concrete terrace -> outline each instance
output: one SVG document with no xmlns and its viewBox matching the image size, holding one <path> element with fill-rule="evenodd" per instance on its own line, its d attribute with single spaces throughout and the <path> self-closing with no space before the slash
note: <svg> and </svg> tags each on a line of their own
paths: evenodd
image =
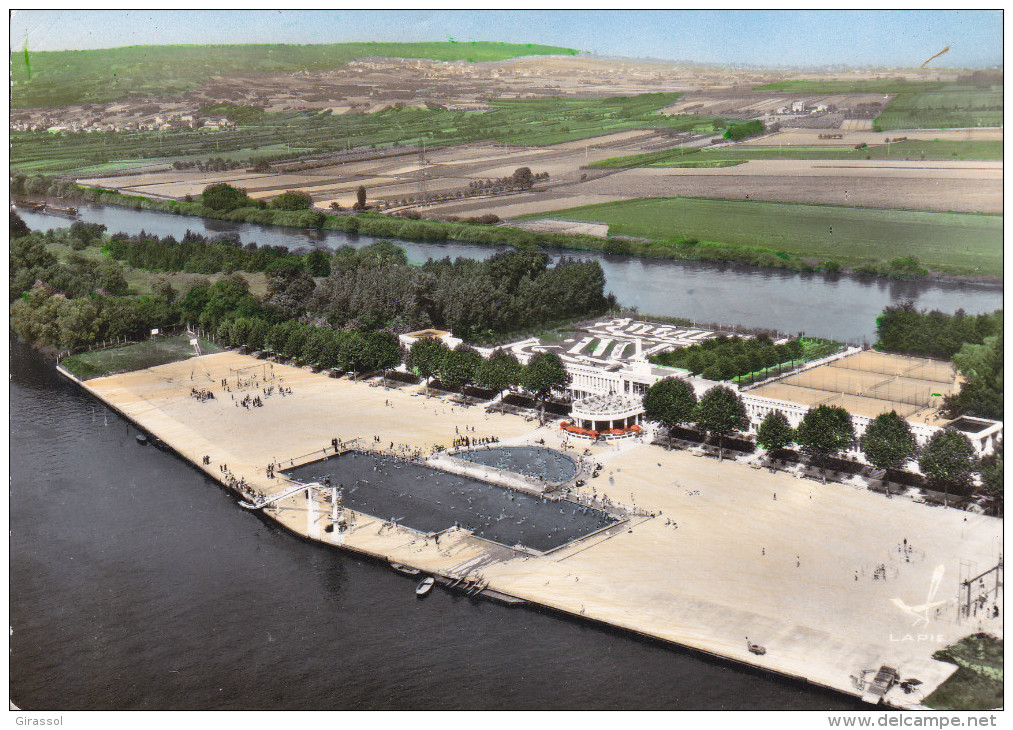
<svg viewBox="0 0 1013 730">
<path fill-rule="evenodd" d="M 805 680 L 858 696 L 853 677 L 885 664 L 922 681 L 922 691 L 907 696 L 896 687 L 885 698 L 896 706 L 914 706 L 952 673 L 956 666 L 932 660 L 932 652 L 976 630 L 1002 634 L 1001 620 L 978 616 L 958 624 L 955 605 L 959 579 L 994 565 L 1002 551 L 1002 520 L 895 499 L 847 485 L 820 483 L 731 461 L 725 463 L 628 439 L 617 446 L 592 445 L 590 457 L 604 465 L 602 473 L 577 492 L 639 511 L 629 521 L 545 553 L 512 549 L 451 528 L 436 539 L 364 514 L 352 514 L 349 530 L 328 532 L 330 506 L 319 491 L 293 493 L 264 512 L 299 535 L 456 579 L 465 578 L 503 594 Z M 283 492 L 289 485 L 265 475 L 268 462 L 287 467 L 321 458 L 334 438 L 368 447 L 379 437 L 383 449 L 429 452 L 472 425 L 476 436 L 498 436 L 503 444 L 544 442 L 550 448 L 564 449 L 562 432 L 510 414 L 494 414 L 419 395 L 420 388 L 385 389 L 278 364 L 264 366 L 271 384 L 291 388 L 292 394 L 268 396 L 262 409 L 235 407 L 235 369 L 265 362 L 228 352 L 86 382 L 84 387 L 158 437 L 191 462 L 217 480 L 226 481 L 224 470 L 267 494 Z M 934 576 L 941 573 L 936 608 L 922 610 Z M 212 389 L 215 400 L 201 402 L 189 396 L 192 386 Z M 746 638 L 767 648 L 761 657 L 748 652 Z M 233 392 L 221 388 L 222 378 L 231 378 Z M 260 394 L 264 381 L 248 392 Z"/>
<path fill-rule="evenodd" d="M 539 353 L 550 352 L 556 354 L 565 362 L 581 362 L 603 364 L 627 361 L 639 353 L 646 357 L 662 352 L 694 345 L 722 334 L 711 329 L 652 323 L 625 317 L 602 319 L 579 329 L 574 336 L 559 342 L 547 342 L 534 337 L 504 346 L 524 362 Z"/>
</svg>

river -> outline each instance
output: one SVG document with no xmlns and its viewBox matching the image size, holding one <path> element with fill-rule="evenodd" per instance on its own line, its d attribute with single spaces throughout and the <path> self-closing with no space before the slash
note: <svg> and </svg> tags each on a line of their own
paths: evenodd
<svg viewBox="0 0 1013 730">
<path fill-rule="evenodd" d="M 917 307 L 951 313 L 962 307 L 969 314 L 991 311 L 1003 306 L 1002 287 L 973 284 L 921 281 L 900 281 L 883 278 L 805 274 L 730 264 L 643 259 L 590 252 L 554 252 L 549 253 L 599 261 L 606 275 L 606 289 L 615 294 L 620 304 L 646 314 L 682 317 L 698 322 L 808 334 L 857 344 L 876 341 L 875 320 L 886 306 L 911 299 Z M 187 229 L 209 236 L 236 232 L 244 243 L 286 245 L 294 250 L 314 248 L 334 249 L 343 245 L 366 246 L 380 239 L 331 231 L 305 230 L 235 223 L 110 206 L 80 205 L 80 220 L 107 225 L 108 232 L 138 233 L 142 230 L 162 236 L 172 235 L 180 240 Z M 505 248 L 458 243 L 432 244 L 397 241 L 414 261 L 448 257 L 486 258 Z M 20 215 L 31 228 L 44 229 L 70 226 L 69 219 L 21 210 Z"/>
<path fill-rule="evenodd" d="M 10 396 L 10 700 L 26 710 L 210 709 L 442 709 L 856 710 L 864 706 L 857 700 L 788 679 L 585 622 L 525 608 L 510 608 L 437 590 L 424 600 L 414 598 L 415 581 L 372 561 L 298 538 L 262 516 L 238 507 L 234 495 L 172 454 L 136 444 L 134 427 L 56 372 L 52 362 L 12 338 Z"/>
</svg>

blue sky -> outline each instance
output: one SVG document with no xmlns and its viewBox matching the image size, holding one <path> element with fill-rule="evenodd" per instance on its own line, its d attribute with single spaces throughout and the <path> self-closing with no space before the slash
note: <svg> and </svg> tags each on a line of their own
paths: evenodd
<svg viewBox="0 0 1013 730">
<path fill-rule="evenodd" d="M 430 10 L 423 11 L 337 10 L 280 11 L 110 10 L 102 11 L 20 11 L 11 19 L 11 49 L 20 49 L 27 38 L 30 51 L 63 50 L 147 44 L 194 43 L 320 43 L 354 41 L 484 40 L 538 43 L 571 47 L 601 55 L 737 64 L 818 66 L 836 64 L 856 66 L 918 66 L 948 45 L 952 50 L 930 64 L 935 67 L 984 67 L 1002 64 L 1002 15 L 1000 11 L 861 11 L 684 11 L 514 10 L 498 11 Z"/>
</svg>

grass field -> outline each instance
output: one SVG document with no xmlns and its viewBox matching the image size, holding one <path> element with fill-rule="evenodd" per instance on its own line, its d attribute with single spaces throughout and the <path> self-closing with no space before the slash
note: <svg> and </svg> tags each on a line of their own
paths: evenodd
<svg viewBox="0 0 1013 730">
<path fill-rule="evenodd" d="M 123 346 L 85 352 L 69 356 L 62 360 L 61 365 L 80 379 L 85 380 L 114 373 L 134 371 L 187 359 L 195 354 L 193 348 L 189 343 L 189 338 L 186 334 L 148 340 Z M 219 352 L 223 349 L 207 339 L 200 338 L 200 347 L 205 354 Z"/>
<path fill-rule="evenodd" d="M 950 678 L 936 689 L 924 702 L 927 706 L 940 710 L 982 710 L 1000 708 L 1004 703 L 1003 686 L 1003 640 L 984 634 L 976 634 L 965 638 L 956 644 L 937 653 L 937 658 L 957 664 L 959 668 Z"/>
<path fill-rule="evenodd" d="M 902 80 L 877 79 L 861 81 L 785 81 L 754 87 L 759 91 L 832 94 L 869 93 L 896 94 L 895 98 L 874 122 L 875 130 L 981 127 L 1003 126 L 1003 91 L 1001 83 L 941 82 L 925 82 Z"/>
<path fill-rule="evenodd" d="M 581 139 L 634 128 L 662 128 L 710 133 L 725 126 L 725 120 L 714 117 L 663 115 L 655 113 L 681 96 L 676 93 L 583 99 L 533 99 L 496 101 L 489 112 L 446 111 L 415 108 L 391 109 L 371 114 L 334 115 L 314 112 L 266 114 L 254 122 L 231 131 L 204 130 L 56 133 L 39 131 L 11 133 L 10 170 L 30 174 L 54 172 L 79 174 L 116 161 L 125 167 L 140 161 L 168 164 L 176 160 L 215 157 L 246 160 L 332 152 L 351 147 L 381 147 L 394 144 L 446 145 L 493 139 L 505 143 L 540 146 Z"/>
<path fill-rule="evenodd" d="M 1000 141 L 950 141 L 934 140 L 912 141 L 872 146 L 865 149 L 856 149 L 852 146 L 832 147 L 821 146 L 803 147 L 741 147 L 710 149 L 673 149 L 609 159 L 591 163 L 590 167 L 619 168 L 642 167 L 680 167 L 727 166 L 750 160 L 774 159 L 835 160 L 893 159 L 906 160 L 1002 160 L 1004 144 Z"/>
<path fill-rule="evenodd" d="M 53 107 L 84 103 L 98 103 L 139 96 L 170 96 L 182 94 L 194 89 L 212 77 L 234 73 L 280 73 L 334 69 L 356 58 L 376 57 L 423 58 L 441 60 L 493 61 L 532 55 L 577 54 L 575 49 L 533 44 L 513 44 L 493 42 L 351 43 L 304 45 L 275 44 L 130 46 L 121 48 L 29 53 L 30 75 L 24 52 L 11 52 L 11 109 Z"/>
<path fill-rule="evenodd" d="M 846 266 L 887 262 L 896 258 L 914 256 L 928 269 L 959 274 L 1002 275 L 1002 216 L 927 212 L 695 198 L 645 198 L 579 207 L 526 217 L 531 218 L 557 218 L 608 223 L 610 234 L 658 239 L 696 238 L 704 244 L 711 243 L 761 249 L 806 258 L 837 261 Z"/>
</svg>

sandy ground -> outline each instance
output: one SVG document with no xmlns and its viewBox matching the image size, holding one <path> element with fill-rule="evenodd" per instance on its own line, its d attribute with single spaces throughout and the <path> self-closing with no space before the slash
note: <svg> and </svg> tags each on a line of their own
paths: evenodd
<svg viewBox="0 0 1013 730">
<path fill-rule="evenodd" d="M 885 663 L 923 681 L 926 694 L 953 672 L 955 666 L 931 660 L 932 652 L 979 628 L 1002 634 L 1001 622 L 977 618 L 957 624 L 954 606 L 959 577 L 994 565 L 1002 548 L 1002 520 L 893 499 L 849 486 L 825 484 L 630 441 L 616 447 L 595 446 L 593 457 L 604 464 L 603 474 L 582 489 L 655 513 L 541 556 L 530 556 L 457 532 L 446 533 L 437 545 L 408 530 L 386 528 L 379 520 L 356 514 L 346 533 L 322 531 L 331 520 L 328 503 L 299 491 L 267 512 L 297 533 L 448 575 L 483 579 L 491 588 L 545 605 L 854 693 L 850 676 Z M 228 351 L 133 373 L 91 380 L 85 385 L 198 464 L 208 454 L 207 474 L 222 480 L 222 467 L 269 493 L 281 493 L 285 486 L 265 477 L 266 463 L 296 464 L 322 457 L 332 438 L 400 444 L 428 452 L 433 445 L 450 443 L 457 427 L 474 426 L 476 436 L 497 435 L 506 444 L 544 439 L 549 446 L 562 448 L 560 431 L 513 415 L 492 415 L 417 394 L 418 387 L 388 390 L 283 365 L 265 366 L 264 362 Z M 266 397 L 264 408 L 239 409 L 221 386 L 222 377 L 235 384 L 235 369 L 252 365 L 262 374 L 251 394 L 261 393 L 264 385 L 291 388 L 292 395 Z M 190 387 L 211 388 L 217 399 L 201 403 L 190 396 Z M 897 704 L 916 702 L 921 696 L 892 691 L 888 699 Z M 762 657 L 747 652 L 746 637 L 768 649 Z M 937 601 L 923 616 L 904 610 Z M 873 578 L 881 565 L 885 580 Z M 910 555 L 900 549 L 907 539 Z"/>
</svg>

